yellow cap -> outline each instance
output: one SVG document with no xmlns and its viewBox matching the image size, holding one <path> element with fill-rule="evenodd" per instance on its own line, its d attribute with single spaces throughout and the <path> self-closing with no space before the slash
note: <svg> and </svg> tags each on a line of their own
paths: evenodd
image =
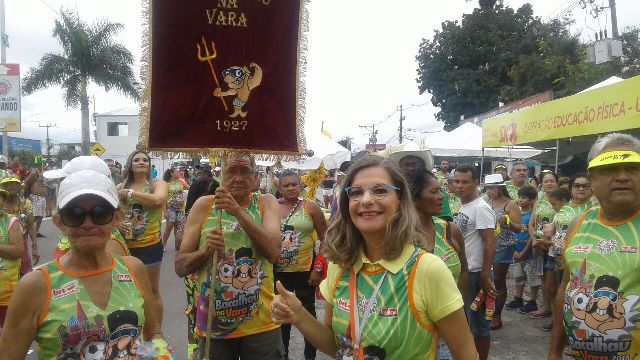
<svg viewBox="0 0 640 360">
<path fill-rule="evenodd" d="M 606 152 L 599 155 L 589 162 L 588 168 L 591 169 L 597 167 L 615 164 L 626 163 L 640 163 L 640 154 L 634 151 L 627 150 L 629 151 L 616 151 Z"/>
<path fill-rule="evenodd" d="M 18 178 L 14 177 L 6 177 L 0 181 L 0 184 L 5 184 L 9 183 L 14 182 L 18 183 L 22 185 L 22 183 Z"/>
</svg>

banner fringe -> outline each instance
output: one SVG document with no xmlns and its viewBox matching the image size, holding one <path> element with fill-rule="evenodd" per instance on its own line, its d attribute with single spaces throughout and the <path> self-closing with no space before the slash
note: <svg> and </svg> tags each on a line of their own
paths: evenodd
<svg viewBox="0 0 640 360">
<path fill-rule="evenodd" d="M 265 160 L 298 161 L 312 154 L 307 148 L 304 131 L 306 112 L 306 85 L 305 81 L 307 68 L 309 18 L 308 6 L 311 0 L 298 0 L 301 2 L 299 20 L 297 63 L 296 116 L 296 130 L 298 141 L 298 152 L 266 150 L 233 149 L 229 148 L 150 148 L 149 142 L 152 76 L 152 18 L 153 0 L 142 0 L 142 54 L 140 75 L 143 88 L 139 101 L 140 105 L 140 113 L 139 138 L 137 149 L 146 151 L 155 156 L 163 156 L 169 158 L 190 157 L 195 156 L 208 157 L 213 156 L 226 157 L 232 154 L 248 154 L 257 156 Z"/>
</svg>

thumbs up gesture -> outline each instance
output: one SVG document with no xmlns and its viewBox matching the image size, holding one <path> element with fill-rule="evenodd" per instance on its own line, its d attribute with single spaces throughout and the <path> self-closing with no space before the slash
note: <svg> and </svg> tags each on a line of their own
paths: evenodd
<svg viewBox="0 0 640 360">
<path fill-rule="evenodd" d="M 271 307 L 271 316 L 274 323 L 279 324 L 294 324 L 298 322 L 299 318 L 297 312 L 303 308 L 302 304 L 295 294 L 285 289 L 281 282 L 277 280 L 276 284 L 276 288 L 278 295 L 275 295 Z"/>
</svg>

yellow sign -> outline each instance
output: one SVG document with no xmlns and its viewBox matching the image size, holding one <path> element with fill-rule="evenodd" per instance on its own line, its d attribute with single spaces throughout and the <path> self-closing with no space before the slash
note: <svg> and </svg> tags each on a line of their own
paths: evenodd
<svg viewBox="0 0 640 360">
<path fill-rule="evenodd" d="M 640 127 L 640 75 L 618 83 L 542 104 L 516 112 L 504 114 L 483 121 L 483 147 L 497 147 L 530 143 L 538 141 L 557 139 L 631 129 Z"/>
<path fill-rule="evenodd" d="M 96 143 L 90 147 L 90 153 L 94 155 L 99 157 L 103 155 L 104 154 L 106 150 L 103 146 L 98 143 Z"/>
</svg>

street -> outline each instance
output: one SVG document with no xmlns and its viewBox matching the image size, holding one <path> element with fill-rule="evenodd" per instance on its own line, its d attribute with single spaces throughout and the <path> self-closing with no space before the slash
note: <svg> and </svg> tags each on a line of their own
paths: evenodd
<svg viewBox="0 0 640 360">
<path fill-rule="evenodd" d="M 546 357 L 547 350 L 549 345 L 550 333 L 541 330 L 542 326 L 551 320 L 547 319 L 533 320 L 516 312 L 504 310 L 502 315 L 504 327 L 492 333 L 491 359 L 536 359 Z M 175 251 L 172 238 L 171 237 L 163 262 L 161 277 L 161 289 L 163 294 L 164 308 L 164 318 L 163 331 L 169 344 L 176 350 L 177 358 L 181 360 L 186 358 L 186 318 L 183 311 L 186 305 L 185 293 L 182 280 L 175 275 L 174 268 Z M 59 235 L 58 231 L 50 220 L 44 220 L 40 232 L 47 237 L 39 239 L 39 246 L 43 262 L 50 261 Z M 304 359 L 303 354 L 304 343 L 301 334 L 294 327 L 292 334 L 290 349 L 290 360 Z M 322 319 L 324 315 L 324 304 L 317 302 L 318 318 Z M 319 353 L 317 359 L 322 360 L 327 360 L 332 358 Z M 33 351 L 26 359 L 33 360 L 37 359 Z M 507 300 L 511 301 L 511 294 Z M 509 283 L 513 282 L 510 276 Z M 36 349 L 34 344 L 31 349 Z"/>
</svg>

